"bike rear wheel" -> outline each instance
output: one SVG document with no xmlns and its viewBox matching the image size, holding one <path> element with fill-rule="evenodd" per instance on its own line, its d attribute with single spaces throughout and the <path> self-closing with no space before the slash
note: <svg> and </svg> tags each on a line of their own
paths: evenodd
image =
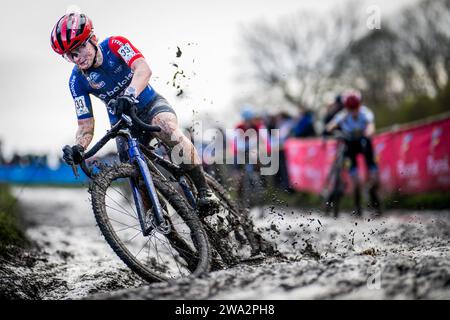
<svg viewBox="0 0 450 320">
<path fill-rule="evenodd" d="M 345 190 L 344 182 L 342 176 L 342 170 L 344 163 L 344 156 L 346 148 L 345 144 L 339 144 L 337 151 L 337 156 L 333 164 L 327 180 L 328 185 L 326 189 L 331 190 L 328 194 L 326 198 L 326 207 L 325 211 L 327 215 L 332 209 L 335 218 L 337 218 L 339 214 L 341 201 L 344 194 Z"/>
<path fill-rule="evenodd" d="M 114 251 L 128 267 L 149 282 L 160 281 L 166 281 L 182 277 L 197 277 L 209 271 L 210 261 L 210 250 L 205 232 L 199 219 L 173 187 L 161 178 L 153 176 L 154 184 L 164 212 L 164 216 L 170 227 L 164 230 L 153 229 L 147 237 L 143 235 L 139 222 L 136 206 L 130 192 L 124 192 L 124 183 L 128 184 L 128 179 L 133 179 L 139 184 L 140 173 L 138 168 L 130 164 L 122 163 L 104 169 L 95 177 L 90 186 L 93 211 L 99 227 L 106 240 Z M 151 211 L 149 209 L 145 215 L 145 226 L 150 226 L 153 222 Z M 117 185 L 122 183 L 122 189 Z"/>
<path fill-rule="evenodd" d="M 335 218 L 337 218 L 339 214 L 341 200 L 344 193 L 344 186 L 343 181 L 341 175 L 341 168 L 338 166 L 332 169 L 330 183 L 330 187 L 331 191 L 329 193 L 326 198 L 326 214 L 329 214 L 330 211 L 332 211 Z"/>
<path fill-rule="evenodd" d="M 211 242 L 214 242 L 214 246 L 224 261 L 228 264 L 233 264 L 237 256 L 241 260 L 262 253 L 269 255 L 275 255 L 277 252 L 274 246 L 262 237 L 255 229 L 253 222 L 243 208 L 240 208 L 231 198 L 227 191 L 209 174 L 205 174 L 206 180 L 211 190 L 220 201 L 221 207 L 218 213 L 208 217 L 203 220 L 203 224 L 207 232 Z"/>
</svg>

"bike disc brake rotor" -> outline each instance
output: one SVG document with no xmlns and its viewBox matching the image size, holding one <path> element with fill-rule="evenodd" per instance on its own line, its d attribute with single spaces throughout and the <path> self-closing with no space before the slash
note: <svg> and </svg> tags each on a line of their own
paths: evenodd
<svg viewBox="0 0 450 320">
<path fill-rule="evenodd" d="M 170 224 L 167 220 L 165 217 L 163 222 L 158 226 L 154 225 L 154 226 L 158 232 L 164 235 L 166 235 L 170 233 L 171 232 L 171 228 Z"/>
</svg>

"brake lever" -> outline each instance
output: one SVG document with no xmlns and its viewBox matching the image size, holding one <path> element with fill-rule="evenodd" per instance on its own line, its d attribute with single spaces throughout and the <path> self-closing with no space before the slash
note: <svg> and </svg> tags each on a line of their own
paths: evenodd
<svg viewBox="0 0 450 320">
<path fill-rule="evenodd" d="M 125 114 L 122 114 L 121 118 L 125 121 L 128 126 L 132 126 L 133 123 L 131 117 Z"/>
</svg>

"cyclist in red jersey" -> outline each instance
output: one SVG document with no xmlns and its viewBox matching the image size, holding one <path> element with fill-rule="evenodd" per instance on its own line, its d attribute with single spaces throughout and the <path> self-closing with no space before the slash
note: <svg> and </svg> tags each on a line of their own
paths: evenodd
<svg viewBox="0 0 450 320">
<path fill-rule="evenodd" d="M 201 165 L 201 161 L 191 141 L 184 135 L 179 127 L 176 114 L 168 102 L 151 87 L 149 83 L 152 72 L 146 60 L 142 54 L 128 39 L 119 36 L 111 37 L 100 43 L 94 33 L 92 21 L 85 14 L 71 13 L 63 16 L 58 20 L 51 33 L 51 46 L 54 51 L 68 60 L 75 64 L 69 83 L 70 90 L 74 99 L 78 121 L 78 127 L 74 146 L 64 146 L 64 160 L 71 165 L 80 163 L 84 152 L 91 142 L 94 134 L 94 118 L 89 95 L 94 95 L 103 101 L 108 107 L 110 120 L 112 124 L 120 119 L 122 113 L 127 113 L 133 105 L 137 105 L 139 118 L 147 123 L 161 127 L 161 132 L 154 134 L 171 148 L 180 143 L 183 154 L 183 162 L 181 166 L 192 179 L 199 192 L 199 207 L 204 209 L 218 206 L 218 200 L 212 193 L 206 182 Z M 119 154 L 123 156 L 124 152 L 118 143 Z"/>
</svg>

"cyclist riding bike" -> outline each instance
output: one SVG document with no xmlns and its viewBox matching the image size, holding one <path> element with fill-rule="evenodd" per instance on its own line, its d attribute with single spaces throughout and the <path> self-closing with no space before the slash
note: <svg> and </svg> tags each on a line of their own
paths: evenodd
<svg viewBox="0 0 450 320">
<path fill-rule="evenodd" d="M 137 135 L 141 141 L 148 144 L 153 135 L 171 148 L 179 144 L 182 151 L 182 161 L 180 165 L 191 178 L 199 192 L 199 198 L 198 205 L 201 210 L 216 207 L 218 203 L 218 199 L 214 197 L 205 179 L 199 156 L 190 140 L 184 135 L 178 125 L 176 113 L 165 98 L 156 92 L 149 82 L 152 72 L 142 53 L 127 39 L 121 36 L 111 36 L 100 42 L 96 37 L 91 19 L 84 14 L 72 13 L 63 16 L 58 20 L 51 33 L 51 45 L 54 51 L 70 62 L 75 63 L 69 82 L 69 88 L 74 100 L 78 124 L 74 146 L 65 146 L 63 150 L 65 162 L 70 165 L 77 165 L 82 161 L 84 153 L 93 139 L 94 131 L 94 116 L 90 99 L 90 95 L 96 96 L 107 105 L 109 119 L 112 126 L 121 118 L 122 114 L 127 114 L 133 106 L 137 107 L 137 115 L 145 123 L 161 127 L 161 131 L 157 133 L 146 133 L 136 128 Z M 128 153 L 124 149 L 124 142 L 117 138 L 116 142 L 121 161 L 126 161 Z"/>
<path fill-rule="evenodd" d="M 326 126 L 326 132 L 331 132 L 338 129 L 341 130 L 345 137 L 346 148 L 346 152 L 345 156 L 350 159 L 350 173 L 353 183 L 355 195 L 356 214 L 361 214 L 360 195 L 360 183 L 358 174 L 357 159 L 357 154 L 363 154 L 369 173 L 369 185 L 370 205 L 375 209 L 377 213 L 380 213 L 380 205 L 377 194 L 378 184 L 378 167 L 375 161 L 372 142 L 372 137 L 375 133 L 374 114 L 369 108 L 361 104 L 361 93 L 355 90 L 349 90 L 343 94 L 344 109 L 337 113 Z"/>
</svg>

